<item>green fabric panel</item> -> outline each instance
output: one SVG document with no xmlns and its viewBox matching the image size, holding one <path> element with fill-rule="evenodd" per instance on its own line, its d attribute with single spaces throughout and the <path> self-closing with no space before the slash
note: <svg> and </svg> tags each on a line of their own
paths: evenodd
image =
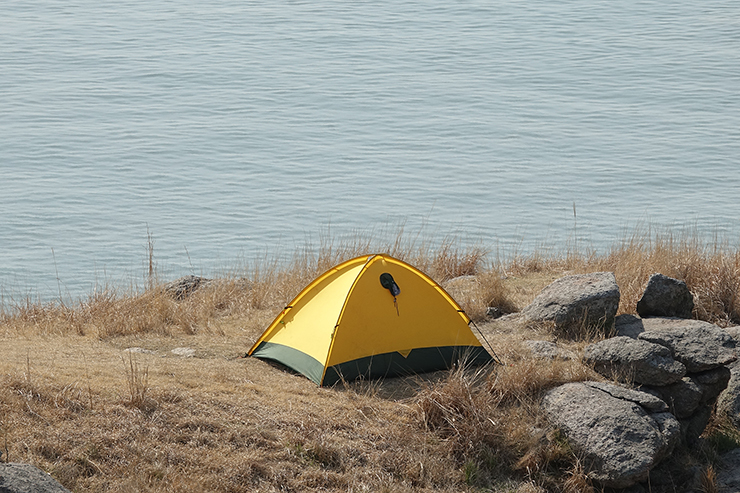
<svg viewBox="0 0 740 493">
<path fill-rule="evenodd" d="M 324 365 L 314 358 L 298 350 L 284 345 L 267 342 L 262 342 L 255 350 L 251 356 L 263 359 L 270 359 L 282 364 L 304 375 L 317 384 L 321 385 L 321 378 L 323 374 Z"/>
<path fill-rule="evenodd" d="M 329 386 L 334 384 L 343 378 L 347 381 L 352 381 L 361 376 L 369 379 L 383 377 L 401 376 L 448 369 L 458 360 L 465 361 L 468 365 L 478 366 L 491 362 L 493 359 L 487 351 L 481 346 L 448 346 L 444 347 L 421 348 L 413 349 L 405 359 L 399 352 L 387 353 L 359 359 L 343 363 L 327 368 L 322 385 Z"/>
</svg>

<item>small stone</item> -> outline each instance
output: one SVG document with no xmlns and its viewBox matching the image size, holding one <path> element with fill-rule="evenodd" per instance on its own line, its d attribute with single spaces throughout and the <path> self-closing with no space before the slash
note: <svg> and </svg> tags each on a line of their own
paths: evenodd
<svg viewBox="0 0 740 493">
<path fill-rule="evenodd" d="M 698 408 L 701 403 L 703 392 L 699 385 L 691 377 L 685 377 L 678 382 L 665 386 L 655 386 L 650 388 L 665 402 L 669 405 L 671 411 L 677 418 L 682 419 L 689 418 Z"/>
<path fill-rule="evenodd" d="M 704 404 L 713 404 L 720 394 L 726 389 L 731 378 L 731 369 L 725 366 L 720 367 L 700 373 L 692 375 L 692 378 L 702 390 L 702 398 L 701 402 Z"/>
<path fill-rule="evenodd" d="M 126 352 L 138 354 L 156 354 L 156 351 L 152 350 L 145 349 L 140 347 L 132 347 L 124 349 L 124 352 Z"/>
<path fill-rule="evenodd" d="M 177 356 L 188 358 L 194 357 L 196 351 L 194 349 L 186 347 L 179 347 L 171 350 L 171 353 Z"/>
<path fill-rule="evenodd" d="M 169 293 L 174 299 L 180 301 L 188 297 L 196 290 L 212 282 L 212 280 L 197 276 L 189 275 L 178 279 L 167 284 L 164 287 L 165 292 Z"/>
</svg>

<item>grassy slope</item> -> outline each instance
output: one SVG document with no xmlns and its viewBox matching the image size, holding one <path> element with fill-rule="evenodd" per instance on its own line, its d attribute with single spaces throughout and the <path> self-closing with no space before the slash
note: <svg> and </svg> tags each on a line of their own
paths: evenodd
<svg viewBox="0 0 740 493">
<path fill-rule="evenodd" d="M 577 362 L 555 361 L 548 365 L 528 358 L 522 348 L 523 339 L 555 339 L 546 327 L 532 327 L 512 320 L 484 322 L 485 306 L 494 305 L 508 311 L 525 306 L 544 286 L 564 273 L 600 270 L 615 270 L 623 293 L 622 312 L 631 312 L 648 275 L 656 271 L 686 279 L 698 299 L 697 316 L 721 323 L 737 322 L 738 252 L 710 251 L 692 242 L 633 242 L 606 256 L 519 259 L 508 263 L 505 279 L 484 267 L 482 252 L 457 250 L 448 245 L 434 251 L 384 250 L 413 263 L 443 283 L 462 274 L 476 276 L 445 285 L 473 317 L 506 365 L 481 373 L 453 372 L 320 389 L 306 379 L 257 360 L 240 358 L 283 305 L 320 271 L 353 253 L 343 250 L 315 259 L 302 258 L 287 270 L 255 268 L 253 278 L 219 282 L 178 303 L 158 289 L 131 295 L 100 292 L 78 307 L 30 304 L 20 306 L 0 318 L 0 446 L 4 460 L 30 462 L 47 471 L 73 491 L 222 491 L 477 491 L 479 487 L 501 491 L 588 491 L 589 485 L 575 455 L 542 418 L 536 402 L 542 390 L 562 382 L 598 377 Z M 181 346 L 195 349 L 194 357 L 179 357 L 170 351 Z M 558 341 L 577 350 L 584 341 Z M 124 350 L 133 347 L 152 351 L 145 354 Z"/>
</svg>

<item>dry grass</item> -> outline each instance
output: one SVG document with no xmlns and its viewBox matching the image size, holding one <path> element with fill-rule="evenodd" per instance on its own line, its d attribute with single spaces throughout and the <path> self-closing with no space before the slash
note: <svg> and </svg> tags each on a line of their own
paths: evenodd
<svg viewBox="0 0 740 493">
<path fill-rule="evenodd" d="M 687 232 L 678 234 L 662 233 L 649 234 L 636 232 L 606 256 L 592 260 L 589 264 L 600 270 L 610 270 L 615 272 L 621 293 L 621 312 L 633 313 L 650 276 L 654 273 L 660 273 L 685 281 L 694 296 L 695 304 L 694 314 L 698 318 L 725 326 L 740 323 L 740 251 L 723 242 L 703 242 L 698 235 Z"/>
<path fill-rule="evenodd" d="M 120 358 L 123 351 L 93 340 L 68 336 L 61 338 L 18 339 L 4 345 L 0 402 L 3 434 L 8 443 L 7 459 L 35 463 L 74 491 L 304 491 L 308 490 L 359 491 L 391 485 L 416 490 L 427 488 L 453 491 L 459 473 L 447 462 L 444 444 L 415 431 L 407 404 L 349 391 L 318 389 L 312 383 L 258 361 L 232 358 L 239 346 L 210 357 L 179 358 L 166 351 Z M 167 347 L 160 340 L 144 338 L 138 341 L 148 347 Z M 26 370 L 26 355 L 30 362 L 30 372 Z M 409 463 L 398 458 L 413 458 Z"/>
<path fill-rule="evenodd" d="M 489 306 L 504 314 L 524 308 L 543 287 L 564 274 L 608 270 L 615 271 L 622 293 L 621 312 L 632 312 L 650 273 L 659 272 L 686 280 L 697 300 L 696 317 L 726 324 L 738 321 L 737 302 L 740 254 L 728 248 L 708 246 L 689 239 L 634 237 L 603 256 L 569 253 L 563 256 L 533 255 L 488 267 L 486 253 L 482 248 L 463 248 L 448 238 L 436 243 L 398 235 L 385 245 L 361 236 L 337 242 L 323 239 L 318 250 L 306 249 L 286 264 L 267 258 L 204 286 L 178 302 L 157 283 L 151 256 L 150 286 L 142 292 L 101 291 L 75 306 L 23 302 L 0 310 L 0 446 L 4 460 L 30 462 L 47 471 L 72 490 L 81 492 L 418 491 L 594 491 L 580 462 L 558 431 L 550 428 L 539 408 L 541 393 L 564 382 L 600 378 L 576 360 L 535 360 L 522 343 L 528 339 L 557 339 L 547 327 L 530 326 L 515 319 L 487 320 Z M 240 358 L 279 311 L 312 279 L 338 262 L 369 252 L 385 252 L 415 265 L 443 285 L 480 325 L 480 331 L 506 365 L 383 381 L 353 382 L 328 390 L 259 360 Z M 557 341 L 565 349 L 578 353 L 588 340 Z M 195 357 L 179 357 L 171 350 L 183 347 L 193 348 Z M 705 489 L 713 480 L 708 468 Z"/>
<path fill-rule="evenodd" d="M 717 493 L 720 491 L 717 484 L 717 474 L 713 466 L 710 464 L 703 470 L 701 478 L 701 491 L 704 493 Z"/>
<path fill-rule="evenodd" d="M 565 273 L 583 273 L 609 270 L 615 274 L 621 292 L 620 313 L 635 313 L 637 303 L 643 292 L 650 276 L 655 273 L 660 273 L 686 282 L 694 297 L 695 304 L 694 317 L 724 326 L 740 324 L 740 249 L 721 240 L 707 241 L 695 232 L 687 231 L 676 233 L 638 229 L 605 254 L 597 255 L 593 252 L 582 253 L 569 251 L 565 254 L 549 257 L 536 253 L 528 257 L 513 259 L 507 271 L 515 276 L 555 278 Z"/>
</svg>

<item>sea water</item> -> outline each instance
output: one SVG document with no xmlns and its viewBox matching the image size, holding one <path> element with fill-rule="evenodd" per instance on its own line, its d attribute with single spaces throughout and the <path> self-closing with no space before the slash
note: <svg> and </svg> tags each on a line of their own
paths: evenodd
<svg viewBox="0 0 740 493">
<path fill-rule="evenodd" d="M 393 234 L 395 228 L 436 238 L 451 235 L 492 250 L 524 252 L 569 243 L 604 251 L 640 224 L 669 229 L 689 227 L 701 235 L 737 238 L 740 220 L 740 4 L 735 0 L 677 1 L 577 0 L 426 1 L 64 0 L 5 0 L 0 7 L 0 292 L 5 302 L 31 297 L 44 300 L 81 298 L 102 284 L 137 284 L 147 273 L 150 245 L 160 274 L 171 279 L 183 274 L 210 275 L 259 256 L 287 254 L 324 236 Z"/>
</svg>

